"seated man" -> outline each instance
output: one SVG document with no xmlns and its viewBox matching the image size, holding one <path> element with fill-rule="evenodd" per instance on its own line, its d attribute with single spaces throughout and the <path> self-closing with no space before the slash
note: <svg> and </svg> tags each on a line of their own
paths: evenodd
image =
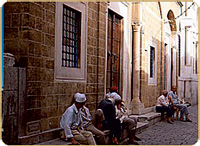
<svg viewBox="0 0 200 146">
<path fill-rule="evenodd" d="M 76 93 L 74 96 L 75 100 L 75 103 L 70 106 L 64 113 L 62 116 L 60 123 L 61 128 L 63 128 L 65 133 L 66 138 L 71 140 L 69 141 L 71 141 L 73 145 L 80 144 L 78 143 L 83 144 L 96 145 L 96 143 L 94 139 L 93 134 L 89 131 L 87 131 L 83 130 L 83 126 L 80 109 L 85 104 L 86 98 L 86 97 L 81 95 L 80 93 Z"/>
<path fill-rule="evenodd" d="M 81 109 L 81 114 L 83 121 L 83 128 L 88 131 L 92 132 L 97 138 L 97 140 L 98 144 L 103 145 L 105 145 L 106 144 L 104 134 L 105 136 L 104 132 L 101 131 L 95 127 L 92 123 L 91 115 L 90 114 L 89 109 L 85 106 L 84 105 Z M 85 97 L 85 94 L 80 94 L 84 97 Z"/>
<path fill-rule="evenodd" d="M 114 92 L 118 93 L 118 87 L 111 87 L 110 90 L 111 91 L 107 93 L 105 97 L 105 99 L 110 98 L 110 94 Z"/>
<path fill-rule="evenodd" d="M 124 104 L 123 102 L 117 102 L 116 109 L 116 116 L 117 116 L 116 118 L 120 120 L 122 128 L 123 129 L 127 129 L 128 133 L 129 140 L 129 144 L 134 144 L 139 145 L 139 143 L 134 140 L 141 140 L 140 138 L 136 136 L 136 132 L 137 120 L 136 118 L 132 118 L 128 117 L 127 109 Z M 111 94 L 111 98 L 115 98 L 115 96 L 120 96 L 116 93 L 114 92 L 112 93 Z"/>
<path fill-rule="evenodd" d="M 188 122 L 192 122 L 189 118 L 188 113 L 189 115 L 188 110 L 188 109 L 186 105 L 180 103 L 180 99 L 178 97 L 176 93 L 177 89 L 176 86 L 172 86 L 172 91 L 170 91 L 168 95 L 169 99 L 171 99 L 171 104 L 176 107 L 181 111 L 180 116 L 180 121 L 183 121 L 183 117 L 185 114 L 186 120 L 184 121 Z"/>
<path fill-rule="evenodd" d="M 103 124 L 104 130 L 106 129 L 110 130 L 112 138 L 113 145 L 114 144 L 119 144 L 119 142 L 121 135 L 121 127 L 119 119 L 116 119 L 116 115 L 115 106 L 117 103 L 117 102 L 121 102 L 121 97 L 119 96 L 115 96 L 114 98 L 110 98 L 110 97 L 107 99 L 102 100 L 100 103 L 98 108 L 101 109 L 102 109 L 105 119 L 104 123 Z"/>
<path fill-rule="evenodd" d="M 157 100 L 156 111 L 157 112 L 163 113 L 166 112 L 166 116 L 167 120 L 168 123 L 172 124 L 172 120 L 171 118 L 174 113 L 173 109 L 171 109 L 173 108 L 169 106 L 168 95 L 167 97 L 168 93 L 165 89 L 163 92 L 163 96 L 162 94 Z"/>
</svg>

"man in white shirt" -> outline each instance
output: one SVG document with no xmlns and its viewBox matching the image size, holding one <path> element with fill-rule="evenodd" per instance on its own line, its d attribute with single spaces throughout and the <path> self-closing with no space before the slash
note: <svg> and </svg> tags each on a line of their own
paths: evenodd
<svg viewBox="0 0 200 146">
<path fill-rule="evenodd" d="M 92 122 L 92 118 L 88 108 L 85 106 L 84 105 L 81 109 L 81 115 L 83 122 L 83 128 L 86 130 L 91 132 L 96 136 L 97 144 L 104 145 L 106 145 L 105 137 L 105 133 L 101 131 L 94 126 Z M 81 95 L 85 97 L 85 94 L 81 94 Z"/>
<path fill-rule="evenodd" d="M 167 120 L 168 123 L 172 124 L 172 122 L 171 118 L 174 113 L 173 109 L 171 109 L 173 108 L 169 106 L 168 95 L 167 97 L 168 93 L 165 89 L 163 92 L 163 96 L 162 94 L 160 97 L 159 96 L 157 100 L 156 111 L 157 112 L 163 113 L 166 112 L 166 116 Z"/>
<path fill-rule="evenodd" d="M 65 133 L 66 138 L 70 140 L 71 141 L 73 145 L 80 144 L 78 143 L 83 144 L 96 145 L 96 143 L 95 141 L 92 133 L 83 129 L 83 123 L 81 115 L 80 108 L 82 108 L 85 103 L 86 99 L 86 97 L 81 95 L 80 93 L 76 93 L 74 96 L 75 100 L 75 103 L 70 106 L 65 112 L 62 116 L 60 123 L 61 128 L 63 128 Z"/>
</svg>

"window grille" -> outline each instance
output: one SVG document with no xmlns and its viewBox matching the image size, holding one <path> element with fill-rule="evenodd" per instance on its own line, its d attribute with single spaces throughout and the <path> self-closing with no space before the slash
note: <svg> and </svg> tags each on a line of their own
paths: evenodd
<svg viewBox="0 0 200 146">
<path fill-rule="evenodd" d="M 178 76 L 180 76 L 181 68 L 181 42 L 180 35 L 178 35 Z"/>
<path fill-rule="evenodd" d="M 150 77 L 153 78 L 154 76 L 154 64 L 155 52 L 155 48 L 151 46 L 150 49 Z"/>
<path fill-rule="evenodd" d="M 65 5 L 63 5 L 63 20 L 62 39 L 62 67 L 80 68 L 80 46 L 81 26 L 81 13 Z"/>
</svg>

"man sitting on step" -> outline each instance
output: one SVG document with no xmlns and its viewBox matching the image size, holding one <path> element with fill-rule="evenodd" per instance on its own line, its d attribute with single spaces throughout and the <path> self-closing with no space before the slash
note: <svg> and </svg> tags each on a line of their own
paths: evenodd
<svg viewBox="0 0 200 146">
<path fill-rule="evenodd" d="M 96 145 L 96 143 L 92 133 L 83 129 L 83 124 L 81 114 L 80 108 L 81 109 L 85 103 L 86 99 L 86 97 L 81 95 L 80 93 L 76 93 L 74 96 L 75 100 L 75 103 L 74 103 L 66 110 L 62 116 L 60 123 L 61 128 L 63 128 L 65 133 L 66 138 L 70 140 L 71 141 L 73 145 L 82 144 Z"/>
<path fill-rule="evenodd" d="M 187 105 L 183 104 L 181 104 L 180 100 L 176 93 L 177 89 L 176 86 L 172 86 L 172 92 L 171 90 L 168 94 L 168 98 L 172 100 L 171 101 L 172 106 L 175 106 L 176 107 L 181 111 L 180 116 L 180 121 L 184 121 L 184 114 L 186 118 L 185 122 L 192 122 L 189 118 L 188 114 L 189 114 L 188 110 Z"/>
<path fill-rule="evenodd" d="M 168 123 L 173 124 L 173 120 L 171 118 L 174 113 L 173 107 L 169 106 L 168 92 L 165 90 L 164 90 L 162 95 L 159 97 L 158 96 L 156 108 L 156 112 L 163 114 L 166 112 L 166 116 L 167 120 Z"/>
<path fill-rule="evenodd" d="M 129 143 L 130 144 L 134 144 L 139 145 L 139 143 L 134 140 L 142 141 L 141 140 L 140 138 L 136 136 L 137 119 L 138 118 L 133 117 L 131 118 L 128 116 L 127 109 L 125 106 L 125 104 L 121 101 L 122 102 L 117 102 L 117 105 L 115 106 L 116 110 L 116 118 L 119 119 L 122 127 L 122 130 L 125 129 L 128 131 Z M 110 94 L 110 97 L 113 98 L 117 98 L 116 96 L 120 97 L 121 99 L 120 95 L 119 95 L 115 92 L 114 92 Z"/>
</svg>

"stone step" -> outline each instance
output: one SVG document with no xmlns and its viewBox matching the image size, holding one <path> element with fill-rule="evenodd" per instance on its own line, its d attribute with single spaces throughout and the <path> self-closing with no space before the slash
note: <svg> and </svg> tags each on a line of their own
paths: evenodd
<svg viewBox="0 0 200 146">
<path fill-rule="evenodd" d="M 152 125 L 160 121 L 161 119 L 161 114 L 159 113 L 153 112 L 151 112 L 146 114 L 140 115 L 130 115 L 130 117 L 134 117 L 138 118 L 137 126 L 136 129 L 136 133 L 138 134 L 142 132 L 147 128 Z M 58 138 L 56 139 L 52 139 L 54 140 L 47 141 L 40 143 L 36 144 L 39 145 L 72 145 L 72 143 L 68 141 L 60 140 L 62 139 Z"/>
<path fill-rule="evenodd" d="M 62 140 L 59 138 L 54 139 L 49 141 L 46 141 L 41 143 L 35 144 L 38 145 L 71 145 L 73 144 L 69 141 Z"/>
<path fill-rule="evenodd" d="M 148 122 L 137 122 L 136 133 L 138 134 L 145 130 L 145 129 L 149 127 L 149 126 Z"/>
<path fill-rule="evenodd" d="M 150 125 L 154 124 L 160 121 L 161 119 L 161 113 L 151 112 L 149 113 L 148 113 L 141 115 L 130 115 L 130 117 L 136 117 L 138 120 L 138 122 L 148 122 L 149 126 Z"/>
<path fill-rule="evenodd" d="M 58 138 L 56 139 L 52 139 L 54 140 L 47 141 L 40 143 L 36 144 L 39 145 L 72 145 L 72 143 L 68 141 L 60 140 L 62 139 Z M 148 127 L 148 123 L 146 122 L 138 122 L 137 125 L 137 134 L 142 132 L 142 131 Z"/>
</svg>

